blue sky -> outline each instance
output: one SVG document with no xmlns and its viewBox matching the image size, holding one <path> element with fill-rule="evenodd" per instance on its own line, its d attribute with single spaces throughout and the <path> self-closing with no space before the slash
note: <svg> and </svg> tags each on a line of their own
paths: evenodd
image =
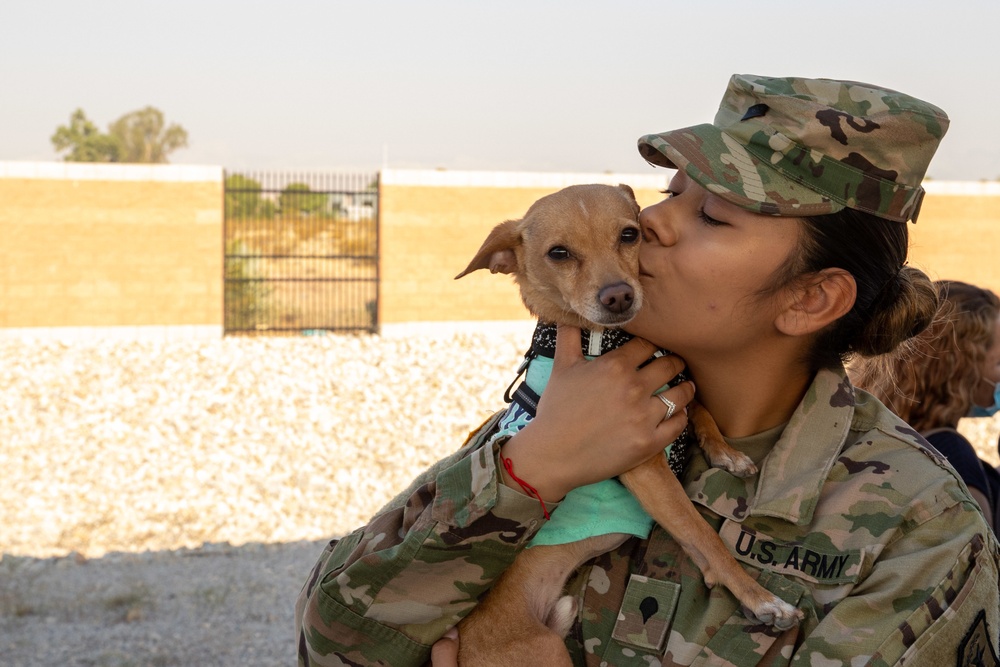
<svg viewBox="0 0 1000 667">
<path fill-rule="evenodd" d="M 952 118 L 952 127 L 928 173 L 937 180 L 1000 179 L 1000 3 L 995 0 L 815 2 L 811 0 L 594 1 L 379 0 L 338 1 L 107 0 L 6 2 L 0 10 L 0 160 L 57 160 L 49 136 L 79 107 L 103 129 L 122 114 L 152 104 L 189 131 L 190 147 L 173 154 L 171 162 L 242 168 L 339 169 L 415 168 L 642 173 L 650 170 L 634 149 L 637 136 L 711 120 L 731 73 L 847 78 L 898 89 L 942 106 Z"/>
</svg>

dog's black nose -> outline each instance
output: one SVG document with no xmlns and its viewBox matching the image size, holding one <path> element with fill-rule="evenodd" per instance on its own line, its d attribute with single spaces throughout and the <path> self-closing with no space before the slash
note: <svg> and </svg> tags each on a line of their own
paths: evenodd
<svg viewBox="0 0 1000 667">
<path fill-rule="evenodd" d="M 599 293 L 599 299 L 603 306 L 609 311 L 613 313 L 622 313 L 627 311 L 632 306 L 634 299 L 634 291 L 632 287 L 625 283 L 619 283 L 602 288 Z"/>
</svg>

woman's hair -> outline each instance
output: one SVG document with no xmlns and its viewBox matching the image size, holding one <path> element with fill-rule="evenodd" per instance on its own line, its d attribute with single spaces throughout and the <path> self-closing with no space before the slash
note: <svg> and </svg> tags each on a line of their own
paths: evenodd
<svg viewBox="0 0 1000 667">
<path fill-rule="evenodd" d="M 938 315 L 926 330 L 902 348 L 880 360 L 860 360 L 852 365 L 851 374 L 857 385 L 871 392 L 920 433 L 942 426 L 957 426 L 958 420 L 967 415 L 973 404 L 973 395 L 983 380 L 983 367 L 987 351 L 993 343 L 997 319 L 1000 315 L 1000 298 L 991 291 L 958 281 L 940 281 L 936 284 L 944 303 Z"/>
<path fill-rule="evenodd" d="M 931 280 L 921 271 L 905 265 L 908 246 L 908 230 L 905 223 L 891 221 L 860 211 L 846 208 L 837 213 L 803 218 L 802 241 L 778 278 L 777 285 L 784 285 L 827 268 L 842 268 L 854 277 L 857 291 L 854 305 L 848 313 L 821 331 L 806 362 L 812 370 L 834 366 L 854 356 L 868 357 L 887 353 L 925 329 L 932 320 L 939 304 L 937 292 Z"/>
</svg>

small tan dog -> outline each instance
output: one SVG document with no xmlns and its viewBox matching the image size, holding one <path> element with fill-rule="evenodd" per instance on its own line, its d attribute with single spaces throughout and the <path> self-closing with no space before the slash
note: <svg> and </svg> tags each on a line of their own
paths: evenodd
<svg viewBox="0 0 1000 667">
<path fill-rule="evenodd" d="M 522 219 L 507 221 L 495 227 L 467 268 L 456 279 L 479 269 L 512 274 L 528 310 L 542 322 L 573 325 L 592 331 L 620 327 L 630 321 L 642 306 L 642 290 L 638 279 L 639 207 L 628 185 L 576 185 L 537 200 Z M 562 593 L 568 577 L 585 562 L 620 545 L 630 536 L 616 532 L 557 546 L 535 546 L 522 552 L 471 614 L 459 624 L 460 664 L 468 666 L 572 665 L 563 641 L 576 616 L 577 600 Z M 790 628 L 803 617 L 800 611 L 761 587 L 745 572 L 691 502 L 662 454 L 621 475 L 619 480 L 634 494 L 648 514 L 675 538 L 703 573 L 707 586 L 720 583 L 731 591 L 754 618 L 782 629 Z M 756 467 L 746 456 L 728 446 L 708 412 L 694 402 L 689 407 L 689 420 L 710 463 L 743 477 L 756 474 Z"/>
</svg>

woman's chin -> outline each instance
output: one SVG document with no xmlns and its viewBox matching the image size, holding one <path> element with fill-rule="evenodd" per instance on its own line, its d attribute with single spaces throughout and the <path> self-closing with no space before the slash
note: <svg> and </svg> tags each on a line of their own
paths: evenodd
<svg viewBox="0 0 1000 667">
<path fill-rule="evenodd" d="M 644 311 L 640 311 L 638 315 L 621 328 L 633 336 L 644 338 L 661 347 L 665 347 L 656 339 L 662 339 L 662 327 L 654 327 L 650 323 L 643 315 Z"/>
<path fill-rule="evenodd" d="M 660 349 L 666 350 L 680 355 L 679 348 L 683 346 L 676 336 L 669 335 L 674 332 L 672 326 L 661 319 L 657 322 L 652 322 L 652 318 L 643 317 L 643 310 L 635 318 L 622 328 L 631 335 L 645 339 Z"/>
<path fill-rule="evenodd" d="M 645 329 L 638 324 L 638 316 L 628 322 L 620 328 L 626 332 L 634 336 L 640 337 L 644 337 L 641 332 Z"/>
</svg>

